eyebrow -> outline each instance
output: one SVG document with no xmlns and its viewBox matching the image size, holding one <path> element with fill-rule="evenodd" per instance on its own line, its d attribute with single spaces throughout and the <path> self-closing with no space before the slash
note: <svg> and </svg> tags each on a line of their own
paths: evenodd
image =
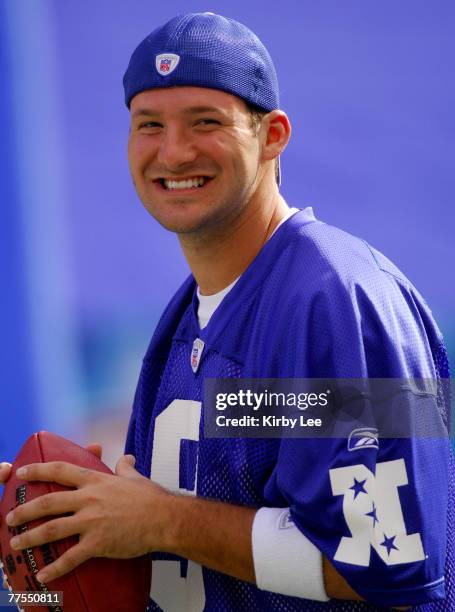
<svg viewBox="0 0 455 612">
<path fill-rule="evenodd" d="M 214 112 L 219 114 L 226 115 L 226 112 L 216 107 L 210 106 L 193 106 L 195 107 L 190 107 L 183 110 L 183 114 L 188 115 L 205 113 L 209 112 L 210 114 Z M 140 108 L 133 112 L 132 117 L 133 118 L 140 116 L 159 116 L 162 114 L 160 112 L 153 109 L 142 109 Z"/>
</svg>

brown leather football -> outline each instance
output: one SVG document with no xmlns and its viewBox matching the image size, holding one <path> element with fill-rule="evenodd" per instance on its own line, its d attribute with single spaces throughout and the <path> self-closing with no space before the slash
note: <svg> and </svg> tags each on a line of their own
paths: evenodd
<svg viewBox="0 0 455 612">
<path fill-rule="evenodd" d="M 35 579 L 38 571 L 61 555 L 78 540 L 77 536 L 22 551 L 13 550 L 10 546 L 10 539 L 16 534 L 40 524 L 47 519 L 41 519 L 19 527 L 9 528 L 5 521 L 6 514 L 19 505 L 49 492 L 62 491 L 68 488 L 55 483 L 39 482 L 27 482 L 16 477 L 16 470 L 21 466 L 37 462 L 64 461 L 86 468 L 112 474 L 111 470 L 91 452 L 55 434 L 42 431 L 32 435 L 23 446 L 13 464 L 11 475 L 6 484 L 0 506 L 0 560 L 5 578 L 13 592 L 28 591 L 34 592 L 63 591 L 63 608 L 59 606 L 49 607 L 48 610 L 70 612 L 144 612 L 148 606 L 151 577 L 150 555 L 124 560 L 101 558 L 93 558 L 82 564 L 66 575 L 45 585 Z M 37 608 L 26 606 L 22 609 L 33 611 Z"/>
</svg>

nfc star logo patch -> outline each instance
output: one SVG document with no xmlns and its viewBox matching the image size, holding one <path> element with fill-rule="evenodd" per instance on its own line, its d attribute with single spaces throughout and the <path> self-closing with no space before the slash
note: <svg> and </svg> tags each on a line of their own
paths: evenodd
<svg viewBox="0 0 455 612">
<path fill-rule="evenodd" d="M 196 338 L 193 344 L 191 355 L 191 366 L 194 374 L 196 373 L 199 367 L 201 357 L 205 344 L 200 338 Z"/>
<path fill-rule="evenodd" d="M 180 60 L 180 56 L 176 54 L 172 53 L 164 53 L 156 56 L 155 64 L 157 72 L 162 76 L 168 76 L 174 71 L 178 64 Z"/>
</svg>

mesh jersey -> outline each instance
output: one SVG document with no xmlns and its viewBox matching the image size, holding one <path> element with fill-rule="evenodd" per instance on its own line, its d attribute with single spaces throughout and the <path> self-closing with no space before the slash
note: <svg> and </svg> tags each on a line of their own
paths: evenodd
<svg viewBox="0 0 455 612">
<path fill-rule="evenodd" d="M 448 439 L 421 439 L 381 440 L 378 448 L 349 453 L 344 439 L 211 439 L 204 437 L 203 381 L 206 377 L 285 378 L 447 378 L 449 374 L 446 354 L 439 331 L 426 304 L 409 282 L 388 259 L 359 239 L 320 222 L 306 210 L 295 214 L 275 233 L 214 313 L 207 327 L 200 331 L 197 319 L 197 302 L 194 279 L 190 277 L 175 295 L 161 319 L 145 357 L 135 397 L 125 451 L 136 455 L 138 471 L 170 488 L 241 505 L 289 507 L 294 523 L 329 559 L 368 604 L 333 600 L 322 603 L 264 591 L 254 586 L 167 554 L 154 554 L 151 610 L 184 609 L 179 598 L 184 590 L 191 610 L 305 611 L 334 610 L 347 611 L 380 610 L 382 606 L 416 604 L 420 612 L 455 609 L 452 581 L 453 563 L 454 466 Z M 349 542 L 354 519 L 371 520 L 366 545 L 333 559 L 343 539 Z M 205 343 L 197 374 L 191 370 L 190 359 L 193 342 L 199 336 Z M 434 418 L 448 425 L 448 397 L 434 398 Z M 385 515 L 393 505 L 401 532 L 381 531 Z M 380 503 L 368 493 L 383 486 L 387 490 Z M 160 589 L 170 579 L 173 586 Z"/>
</svg>

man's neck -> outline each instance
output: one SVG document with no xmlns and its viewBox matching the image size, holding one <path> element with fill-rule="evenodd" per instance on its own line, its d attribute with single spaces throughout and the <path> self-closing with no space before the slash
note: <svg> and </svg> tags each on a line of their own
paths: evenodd
<svg viewBox="0 0 455 612">
<path fill-rule="evenodd" d="M 184 235 L 179 236 L 181 246 L 202 295 L 211 295 L 223 289 L 239 277 L 254 259 L 279 223 L 285 216 L 289 210 L 287 204 L 277 191 L 267 202 L 254 206 L 246 206 L 242 213 L 227 229 L 199 237 Z"/>
</svg>

